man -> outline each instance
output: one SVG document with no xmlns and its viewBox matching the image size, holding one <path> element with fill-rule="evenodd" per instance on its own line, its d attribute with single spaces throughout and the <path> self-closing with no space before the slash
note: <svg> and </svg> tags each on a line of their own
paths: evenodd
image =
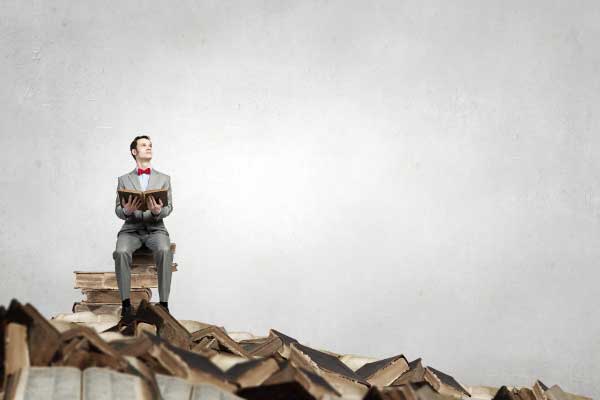
<svg viewBox="0 0 600 400">
<path fill-rule="evenodd" d="M 172 273 L 171 269 L 173 256 L 170 250 L 170 238 L 163 221 L 171 212 L 173 208 L 170 177 L 151 167 L 152 151 L 152 144 L 150 138 L 144 135 L 136 137 L 130 145 L 130 152 L 136 162 L 136 167 L 133 171 L 118 178 L 118 189 L 126 189 L 143 191 L 153 189 L 168 189 L 168 205 L 164 206 L 161 200 L 157 203 L 154 198 L 150 196 L 147 203 L 148 210 L 144 211 L 139 210 L 142 201 L 138 198 L 133 201 L 131 195 L 125 202 L 121 202 L 117 193 L 115 212 L 117 216 L 125 221 L 117 236 L 116 249 L 113 254 L 115 262 L 115 270 L 122 303 L 122 317 L 129 319 L 132 315 L 132 311 L 130 298 L 132 253 L 143 245 L 152 250 L 157 269 L 160 304 L 168 311 L 168 300 Z"/>
</svg>

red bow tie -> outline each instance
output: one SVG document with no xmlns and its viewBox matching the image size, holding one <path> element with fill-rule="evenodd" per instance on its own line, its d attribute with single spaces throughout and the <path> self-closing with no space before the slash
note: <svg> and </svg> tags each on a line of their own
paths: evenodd
<svg viewBox="0 0 600 400">
<path fill-rule="evenodd" d="M 138 168 L 137 172 L 138 176 L 144 174 L 149 174 L 150 176 L 150 170 L 151 172 L 150 168 L 143 169 L 139 168 Z"/>
</svg>

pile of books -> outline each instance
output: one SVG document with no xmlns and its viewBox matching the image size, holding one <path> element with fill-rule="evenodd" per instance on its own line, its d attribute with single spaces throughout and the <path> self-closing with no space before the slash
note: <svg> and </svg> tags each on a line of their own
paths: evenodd
<svg viewBox="0 0 600 400">
<path fill-rule="evenodd" d="M 82 301 L 73 303 L 72 312 L 90 311 L 96 314 L 110 314 L 117 315 L 120 311 L 122 302 L 120 297 L 115 270 L 107 272 L 75 271 L 75 288 L 80 289 L 85 297 Z M 150 302 L 152 298 L 152 288 L 158 288 L 157 269 L 151 250 L 144 246 L 133 253 L 131 271 L 131 287 L 130 298 L 134 310 L 144 300 Z M 172 242 L 170 250 L 175 255 L 176 244 Z M 172 272 L 177 271 L 177 263 L 172 263 Z"/>
<path fill-rule="evenodd" d="M 22 304 L 14 299 L 7 308 L 0 305 L 0 357 L 0 400 L 128 399 L 143 400 L 389 400 L 591 400 L 590 398 L 569 393 L 557 385 L 548 386 L 538 380 L 530 387 L 504 386 L 500 388 L 464 385 L 452 376 L 428 365 L 421 358 L 411 359 L 400 353 L 383 359 L 337 353 L 305 344 L 275 329 L 270 329 L 267 335 L 256 336 L 249 332 L 234 332 L 217 325 L 191 320 L 178 320 L 161 307 L 142 300 L 131 323 L 126 323 L 115 316 L 87 312 L 57 315 L 49 321 L 30 304 Z"/>
</svg>

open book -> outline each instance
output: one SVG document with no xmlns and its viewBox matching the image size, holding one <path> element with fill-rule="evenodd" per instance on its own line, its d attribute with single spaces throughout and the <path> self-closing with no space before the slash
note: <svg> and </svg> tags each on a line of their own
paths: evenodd
<svg viewBox="0 0 600 400">
<path fill-rule="evenodd" d="M 148 210 L 146 201 L 149 196 L 155 197 L 154 198 L 157 203 L 162 199 L 162 206 L 165 207 L 168 205 L 168 189 L 156 189 L 144 191 L 131 190 L 125 189 L 119 189 L 117 190 L 121 205 L 126 203 L 130 195 L 132 196 L 132 199 L 139 198 L 141 199 L 142 203 L 139 210 L 144 211 Z"/>
<path fill-rule="evenodd" d="M 61 367 L 29 367 L 21 369 L 15 374 L 11 375 L 8 380 L 4 400 L 149 400 L 153 398 L 149 389 L 146 384 L 139 376 L 122 373 L 106 368 L 90 367 L 82 371 L 78 367 L 65 366 Z"/>
</svg>

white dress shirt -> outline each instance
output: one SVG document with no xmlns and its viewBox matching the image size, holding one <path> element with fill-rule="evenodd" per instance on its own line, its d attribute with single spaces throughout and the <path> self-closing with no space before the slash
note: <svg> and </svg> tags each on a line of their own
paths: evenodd
<svg viewBox="0 0 600 400">
<path fill-rule="evenodd" d="M 150 174 L 142 174 L 138 176 L 142 190 L 143 191 L 147 190 L 148 182 L 149 182 Z M 152 171 L 153 170 L 149 171 L 152 172 Z"/>
<path fill-rule="evenodd" d="M 143 191 L 147 190 L 148 182 L 149 182 L 150 174 L 142 174 L 138 176 L 141 188 L 142 188 L 142 192 Z M 125 208 L 123 211 L 125 215 L 129 216 L 132 213 L 128 213 Z M 150 173 L 152 173 L 152 169 L 151 168 Z"/>
</svg>

